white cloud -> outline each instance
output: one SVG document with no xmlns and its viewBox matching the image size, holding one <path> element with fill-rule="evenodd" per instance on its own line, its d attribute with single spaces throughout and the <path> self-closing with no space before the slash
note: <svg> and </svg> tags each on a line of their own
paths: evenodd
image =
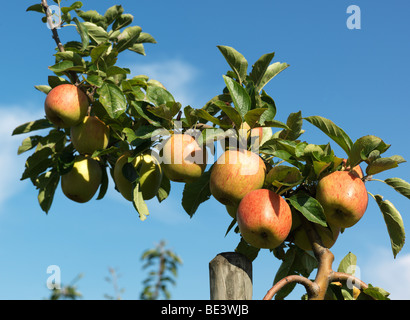
<svg viewBox="0 0 410 320">
<path fill-rule="evenodd" d="M 406 253 L 400 252 L 394 260 L 391 250 L 385 248 L 381 248 L 374 252 L 371 258 L 363 265 L 359 265 L 361 273 L 362 279 L 375 286 L 380 287 L 389 292 L 390 294 L 389 298 L 393 300 L 410 300 L 410 253 Z"/>
<path fill-rule="evenodd" d="M 150 78 L 161 82 L 174 97 L 176 101 L 181 102 L 182 106 L 191 105 L 191 106 L 195 105 L 195 95 L 193 82 L 197 76 L 199 71 L 191 65 L 183 61 L 176 59 L 153 63 L 137 65 L 133 65 L 130 69 L 133 76 L 140 75 L 146 75 Z"/>
<path fill-rule="evenodd" d="M 13 129 L 23 123 L 41 118 L 43 115 L 43 110 L 40 112 L 29 112 L 26 108 L 18 107 L 10 107 L 0 106 L 0 135 L 1 139 L 0 158 L 0 206 L 4 205 L 5 201 L 18 192 L 23 186 L 23 184 L 20 180 L 24 167 L 25 159 L 24 155 L 17 156 L 17 150 L 25 136 L 22 135 L 12 136 Z"/>
</svg>

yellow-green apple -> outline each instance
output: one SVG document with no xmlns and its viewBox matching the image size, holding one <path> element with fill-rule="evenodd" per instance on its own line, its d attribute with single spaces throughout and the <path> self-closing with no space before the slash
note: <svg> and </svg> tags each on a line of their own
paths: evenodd
<svg viewBox="0 0 410 320">
<path fill-rule="evenodd" d="M 210 190 L 215 199 L 225 205 L 237 206 L 244 196 L 251 191 L 262 188 L 264 183 L 266 172 L 266 167 L 262 159 L 256 154 L 248 150 L 241 149 L 237 150 L 228 150 L 223 153 L 214 164 L 210 176 Z"/>
<path fill-rule="evenodd" d="M 70 132 L 71 138 L 73 145 L 78 152 L 82 154 L 93 154 L 95 151 L 104 149 L 108 146 L 110 129 L 106 124 L 95 116 L 85 116 L 81 122 L 75 126 L 71 127 Z"/>
<path fill-rule="evenodd" d="M 323 207 L 327 222 L 335 227 L 346 228 L 353 226 L 361 219 L 367 208 L 368 200 L 368 194 L 364 182 L 354 173 L 347 171 L 335 171 L 322 178 L 318 183 L 316 190 L 316 198 Z"/>
<path fill-rule="evenodd" d="M 234 206 L 226 205 L 226 209 L 228 213 L 232 218 L 236 218 L 237 206 Z"/>
<path fill-rule="evenodd" d="M 162 162 L 162 166 L 165 176 L 170 180 L 176 182 L 192 183 L 201 176 L 205 169 L 207 164 L 207 155 L 206 148 L 200 147 L 194 137 L 188 134 L 181 134 L 177 133 L 170 136 L 163 146 L 161 152 Z"/>
<path fill-rule="evenodd" d="M 330 249 L 335 243 L 338 237 L 340 232 L 340 228 L 332 226 L 325 227 L 318 224 L 313 224 L 313 227 L 316 231 L 322 242 L 323 246 Z M 294 235 L 294 243 L 300 248 L 307 251 L 312 251 L 312 247 L 305 229 L 301 226 L 295 230 Z"/>
<path fill-rule="evenodd" d="M 147 153 L 138 156 L 131 160 L 130 164 L 138 172 L 139 176 L 140 189 L 144 200 L 148 200 L 153 198 L 156 195 L 161 184 L 163 172 L 156 155 Z M 128 159 L 131 155 L 127 152 L 119 157 L 115 163 L 113 175 L 114 181 L 119 192 L 121 193 L 123 197 L 129 201 L 133 200 L 133 183 L 125 177 L 123 173 L 124 165 L 128 163 Z"/>
<path fill-rule="evenodd" d="M 74 126 L 81 122 L 84 117 L 86 116 L 89 105 L 88 99 L 85 93 L 75 85 L 69 84 L 63 84 L 53 88 L 47 95 L 44 106 L 45 112 L 47 119 L 55 125 L 62 128 L 66 128 Z"/>
<path fill-rule="evenodd" d="M 91 158 L 82 156 L 77 156 L 72 169 L 61 177 L 61 187 L 64 194 L 70 199 L 77 202 L 82 203 L 88 202 L 96 193 L 102 181 L 102 170 L 100 164 L 95 160 Z"/>
<path fill-rule="evenodd" d="M 238 207 L 237 214 L 237 220 L 239 229 L 243 239 L 251 245 L 257 248 L 263 248 L 272 249 L 278 247 L 287 237 L 291 229 L 292 223 L 292 217 L 291 210 L 288 204 L 279 194 L 267 189 L 258 189 L 250 192 L 242 199 Z"/>
</svg>

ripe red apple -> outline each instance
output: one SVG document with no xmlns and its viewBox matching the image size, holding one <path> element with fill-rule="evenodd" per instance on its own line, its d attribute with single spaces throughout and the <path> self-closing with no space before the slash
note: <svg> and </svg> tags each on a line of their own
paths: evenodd
<svg viewBox="0 0 410 320">
<path fill-rule="evenodd" d="M 290 207 L 287 203 L 281 196 L 270 190 L 266 189 L 259 189 L 250 192 L 241 200 L 237 212 L 237 220 L 239 229 L 242 236 L 246 242 L 255 247 L 273 249 L 280 245 L 287 237 L 291 229 L 292 223 L 292 216 Z"/>
<path fill-rule="evenodd" d="M 85 116 L 81 122 L 75 126 L 71 127 L 70 132 L 71 138 L 73 145 L 78 152 L 82 154 L 93 154 L 95 151 L 104 149 L 108 146 L 110 129 L 107 125 L 95 116 Z"/>
<path fill-rule="evenodd" d="M 194 137 L 188 134 L 173 134 L 165 143 L 161 151 L 162 162 L 162 166 L 164 173 L 169 180 L 176 182 L 192 183 L 201 176 L 205 169 L 207 164 L 207 154 L 206 149 L 200 147 Z"/>
<path fill-rule="evenodd" d="M 82 203 L 88 202 L 96 193 L 102 181 L 102 170 L 100 164 L 94 159 L 82 156 L 77 156 L 72 169 L 61 177 L 61 187 L 64 194 L 70 199 L 77 202 Z"/>
<path fill-rule="evenodd" d="M 58 127 L 65 128 L 71 127 L 81 122 L 86 115 L 89 105 L 88 99 L 85 93 L 80 89 L 74 85 L 70 84 L 62 84 L 52 89 L 48 94 L 45 100 L 45 104 L 44 106 L 47 119 Z"/>
<path fill-rule="evenodd" d="M 346 228 L 353 226 L 359 221 L 367 209 L 368 199 L 368 194 L 364 182 L 354 173 L 347 171 L 336 171 L 324 177 L 318 183 L 316 191 L 316 198 L 323 207 L 327 222 L 335 227 Z"/>
<path fill-rule="evenodd" d="M 210 190 L 215 199 L 223 204 L 233 206 L 237 206 L 244 196 L 251 191 L 262 188 L 264 183 L 266 172 L 266 167 L 262 159 L 256 154 L 247 150 L 241 149 L 239 150 L 227 150 L 220 156 L 213 166 L 210 178 Z"/>
<path fill-rule="evenodd" d="M 156 156 L 152 156 L 151 154 L 143 154 L 138 156 L 131 161 L 131 165 L 138 171 L 140 179 L 140 188 L 144 200 L 152 199 L 158 192 L 162 179 L 162 171 L 161 166 Z M 131 201 L 133 200 L 133 187 L 132 182 L 125 177 L 122 170 L 124 166 L 128 161 L 129 153 L 125 153 L 118 158 L 114 167 L 113 178 L 118 190 L 126 200 Z"/>
</svg>

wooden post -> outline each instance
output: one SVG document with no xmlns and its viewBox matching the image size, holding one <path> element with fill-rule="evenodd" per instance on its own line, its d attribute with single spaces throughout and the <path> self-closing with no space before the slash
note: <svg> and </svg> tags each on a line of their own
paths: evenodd
<svg viewBox="0 0 410 320">
<path fill-rule="evenodd" d="M 252 262 L 247 259 L 244 255 L 234 252 L 226 252 L 218 254 L 209 264 L 210 288 L 210 300 L 252 300 Z"/>
</svg>

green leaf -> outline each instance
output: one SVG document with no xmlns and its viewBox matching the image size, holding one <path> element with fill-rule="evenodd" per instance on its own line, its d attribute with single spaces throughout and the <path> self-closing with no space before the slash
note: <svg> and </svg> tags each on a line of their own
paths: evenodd
<svg viewBox="0 0 410 320">
<path fill-rule="evenodd" d="M 105 168 L 102 168 L 102 179 L 98 194 L 96 200 L 100 200 L 103 199 L 108 189 L 109 181 L 107 171 Z M 106 148 L 105 150 L 107 150 Z"/>
<path fill-rule="evenodd" d="M 350 151 L 352 147 L 353 143 L 349 136 L 339 127 L 332 122 L 331 120 L 324 118 L 320 116 L 311 116 L 309 117 L 303 118 L 318 128 L 328 136 L 334 141 L 350 156 Z"/>
<path fill-rule="evenodd" d="M 134 52 L 145 56 L 146 54 L 145 55 L 145 50 L 143 44 L 139 43 L 135 43 L 130 47 L 128 48 L 129 50 Z"/>
<path fill-rule="evenodd" d="M 161 202 L 165 200 L 169 195 L 171 190 L 171 184 L 169 179 L 164 175 L 163 174 L 160 187 L 156 196 L 159 202 Z"/>
<path fill-rule="evenodd" d="M 124 10 L 122 6 L 120 5 L 115 5 L 107 9 L 104 15 L 106 22 L 107 25 L 109 25 L 115 21 L 123 12 Z"/>
<path fill-rule="evenodd" d="M 187 122 L 187 126 L 190 127 L 197 123 L 197 119 L 198 120 L 195 114 L 195 109 L 190 106 L 186 106 L 184 109 L 184 114 Z"/>
<path fill-rule="evenodd" d="M 153 36 L 147 33 L 143 32 L 141 32 L 137 40 L 137 43 L 150 43 L 154 44 L 157 43 Z"/>
<path fill-rule="evenodd" d="M 53 164 L 53 160 L 49 157 L 53 154 L 52 148 L 43 148 L 40 150 L 35 152 L 27 158 L 25 165 L 25 169 L 20 180 L 24 180 L 28 178 L 35 178 L 42 173 Z"/>
<path fill-rule="evenodd" d="M 265 108 L 257 108 L 255 109 L 250 110 L 245 114 L 244 118 L 251 128 L 254 128 L 259 122 L 261 117 L 263 113 L 269 109 Z"/>
<path fill-rule="evenodd" d="M 136 101 L 131 101 L 130 104 L 132 109 L 130 110 L 135 110 L 137 114 L 137 116 L 139 116 L 148 121 L 148 123 L 149 123 L 158 127 L 161 127 L 161 123 L 158 121 L 157 120 L 159 119 L 152 119 L 150 118 L 154 116 L 151 112 L 151 117 L 149 116 L 150 114 L 144 111 L 146 110 L 143 108 L 144 102 Z"/>
<path fill-rule="evenodd" d="M 248 111 L 251 109 L 251 99 L 250 97 L 244 88 L 237 82 L 231 78 L 224 75 L 223 77 L 226 85 L 229 91 L 234 105 L 236 109 L 239 113 L 243 119 Z"/>
<path fill-rule="evenodd" d="M 171 93 L 169 92 L 165 89 L 161 87 L 157 86 L 148 86 L 148 87 L 146 91 L 146 100 L 150 102 L 156 106 L 159 106 L 167 103 L 168 102 L 175 102 L 175 100 Z"/>
<path fill-rule="evenodd" d="M 83 26 L 86 28 L 89 38 L 93 41 L 98 45 L 107 42 L 109 38 L 109 36 L 106 30 L 100 26 L 95 24 L 96 23 L 88 22 L 83 22 Z"/>
<path fill-rule="evenodd" d="M 311 222 L 316 223 L 325 227 L 327 226 L 326 219 L 323 209 L 319 202 L 314 198 L 305 193 L 300 191 L 288 198 L 289 201 L 293 207 L 300 212 Z"/>
<path fill-rule="evenodd" d="M 101 59 L 105 56 L 108 50 L 111 46 L 111 44 L 107 43 L 103 43 L 93 48 L 90 53 L 92 63 L 95 64 Z"/>
<path fill-rule="evenodd" d="M 133 20 L 133 16 L 130 14 L 121 14 L 121 15 L 117 17 L 113 24 L 112 29 L 114 31 L 118 30 L 127 26 L 131 24 Z"/>
<path fill-rule="evenodd" d="M 139 177 L 138 180 L 135 184 L 133 194 L 133 204 L 139 215 L 140 220 L 142 221 L 146 220 L 147 216 L 149 215 L 149 211 L 144 199 L 141 191 L 140 188 Z"/>
<path fill-rule="evenodd" d="M 67 80 L 61 77 L 53 76 L 48 76 L 48 83 L 52 89 L 53 88 L 56 87 L 62 84 L 69 84 L 71 83 Z"/>
<path fill-rule="evenodd" d="M 221 120 L 213 116 L 208 112 L 204 109 L 195 109 L 195 115 L 196 117 L 204 119 L 204 120 L 212 122 L 214 124 L 219 126 L 223 128 L 227 128 L 231 126 L 229 125 L 224 124 Z"/>
<path fill-rule="evenodd" d="M 45 13 L 44 10 L 43 6 L 40 4 L 36 4 L 29 6 L 26 10 L 26 12 L 31 11 L 42 13 L 44 14 Z"/>
<path fill-rule="evenodd" d="M 228 117 L 235 125 L 238 129 L 239 128 L 242 122 L 242 120 L 241 116 L 237 110 L 231 106 L 222 101 L 215 101 L 215 105 L 217 105 Z"/>
<path fill-rule="evenodd" d="M 120 88 L 114 84 L 106 82 L 101 87 L 96 90 L 99 96 L 99 100 L 111 118 L 115 119 L 125 112 L 127 104 L 126 105 L 126 100 Z"/>
<path fill-rule="evenodd" d="M 240 241 L 235 250 L 235 252 L 239 253 L 245 256 L 251 262 L 256 259 L 260 250 L 260 248 L 258 248 L 254 247 L 249 244 L 241 237 Z"/>
<path fill-rule="evenodd" d="M 377 156 L 386 151 L 391 146 L 383 142 L 381 138 L 371 135 L 367 135 L 360 138 L 355 141 L 351 148 L 351 153 L 350 151 L 348 162 L 350 166 L 354 167 L 362 161 L 368 161 L 369 157 L 373 160 L 374 156 L 374 152 L 377 151 Z"/>
<path fill-rule="evenodd" d="M 194 181 L 195 182 L 185 184 L 182 197 L 182 205 L 185 210 L 191 218 L 195 214 L 200 204 L 208 200 L 211 196 L 209 185 L 209 181 L 211 172 L 211 170 L 207 170 L 209 171 L 204 172 L 201 177 Z"/>
<path fill-rule="evenodd" d="M 268 121 L 273 121 L 277 111 L 275 103 L 273 99 L 263 90 L 260 96 L 260 103 L 261 103 L 260 107 L 264 108 L 268 108 L 267 109 L 261 116 L 259 120 L 259 124 L 263 125 Z"/>
<path fill-rule="evenodd" d="M 104 84 L 103 78 L 97 75 L 88 75 L 86 79 L 86 81 L 90 84 L 99 88 Z"/>
<path fill-rule="evenodd" d="M 374 197 L 382 213 L 387 227 L 391 242 L 391 245 L 394 257 L 400 252 L 404 244 L 405 240 L 405 233 L 403 221 L 401 215 L 391 202 L 387 200 L 383 200 L 383 197 L 379 195 L 375 195 Z"/>
<path fill-rule="evenodd" d="M 30 150 L 37 146 L 37 144 L 41 141 L 42 137 L 37 135 L 35 136 L 33 136 L 25 138 L 22 142 L 21 146 L 19 146 L 18 151 L 18 155 Z"/>
<path fill-rule="evenodd" d="M 295 140 L 299 138 L 299 137 L 303 132 L 302 128 L 303 120 L 301 113 L 301 111 L 300 111 L 296 113 L 292 113 L 288 116 L 287 123 L 286 123 L 289 128 L 288 130 L 283 130 L 279 135 L 280 138 L 290 140 Z"/>
<path fill-rule="evenodd" d="M 357 260 L 357 258 L 353 253 L 349 252 L 341 261 L 339 264 L 337 271 L 340 272 L 346 273 L 353 276 L 355 275 Z"/>
<path fill-rule="evenodd" d="M 45 119 L 38 119 L 40 120 L 31 121 L 23 124 L 14 129 L 12 135 L 24 134 L 25 133 L 32 132 L 32 131 L 45 129 L 53 127 L 53 125 L 49 120 Z"/>
<path fill-rule="evenodd" d="M 272 64 L 267 68 L 267 69 L 263 77 L 259 82 L 259 84 L 256 88 L 257 91 L 259 91 L 271 80 L 277 75 L 288 67 L 290 66 L 286 63 L 283 63 L 277 62 Z"/>
<path fill-rule="evenodd" d="M 376 300 L 391 300 L 387 297 L 391 294 L 390 293 L 383 289 L 378 287 L 375 287 L 370 284 L 368 284 L 368 288 L 364 289 L 363 290 L 362 292 L 368 296 Z"/>
<path fill-rule="evenodd" d="M 401 163 L 406 162 L 406 160 L 402 157 L 398 155 L 395 155 L 395 156 L 379 158 L 373 161 L 368 165 L 366 169 L 366 173 L 369 175 L 374 175 L 381 172 L 394 168 L 399 167 L 397 166 Z"/>
<path fill-rule="evenodd" d="M 261 56 L 255 63 L 252 67 L 252 71 L 250 72 L 249 76 L 253 81 L 255 85 L 255 87 L 258 87 L 264 76 L 275 54 L 273 51 L 272 53 L 268 53 Z"/>
<path fill-rule="evenodd" d="M 125 69 L 117 66 L 109 66 L 111 67 L 107 68 L 106 73 L 107 77 L 110 77 L 119 74 L 123 74 L 125 75 L 130 73 L 130 71 L 129 69 Z"/>
<path fill-rule="evenodd" d="M 50 70 L 58 74 L 71 69 L 74 67 L 74 62 L 69 60 L 64 60 L 54 65 L 49 67 Z"/>
<path fill-rule="evenodd" d="M 75 66 L 80 66 L 85 67 L 85 62 L 81 56 L 81 55 L 72 51 L 66 51 L 64 52 L 58 52 L 55 54 L 57 61 L 62 61 L 66 60 L 71 61 L 73 62 Z"/>
<path fill-rule="evenodd" d="M 119 51 L 117 52 L 120 52 L 132 47 L 136 42 L 141 32 L 141 27 L 137 26 L 131 26 L 122 31 L 122 32 L 118 37 L 118 43 L 113 47 Z"/>
<path fill-rule="evenodd" d="M 182 106 L 180 103 L 176 102 L 167 102 L 166 104 L 162 104 L 156 107 L 150 106 L 147 107 L 147 110 L 156 116 L 170 121 L 173 119 L 175 115 L 177 115 L 180 110 Z"/>
<path fill-rule="evenodd" d="M 226 46 L 217 46 L 220 51 L 223 55 L 230 66 L 234 72 L 240 84 L 245 80 L 247 73 L 248 63 L 244 56 L 234 49 L 234 48 Z"/>
<path fill-rule="evenodd" d="M 105 25 L 106 19 L 105 17 L 100 14 L 95 10 L 81 11 L 83 10 L 76 10 L 77 15 L 81 18 L 86 22 L 88 22 L 92 23 L 96 25 Z"/>
<path fill-rule="evenodd" d="M 36 85 L 35 88 L 41 92 L 46 93 L 44 94 L 48 94 L 51 90 L 52 88 L 50 86 L 44 85 Z"/>
<path fill-rule="evenodd" d="M 83 5 L 82 2 L 78 1 L 74 2 L 74 3 L 69 6 L 71 7 L 61 7 L 61 9 L 62 13 L 66 14 L 71 11 L 76 9 L 80 9 L 82 6 Z"/>
<path fill-rule="evenodd" d="M 81 51 L 85 51 L 88 47 L 90 39 L 89 38 L 88 31 L 85 25 L 78 20 L 79 19 L 75 17 L 73 20 L 76 24 L 77 28 L 77 31 L 80 35 L 82 42 L 82 46 Z"/>
<path fill-rule="evenodd" d="M 60 176 L 56 170 L 52 170 L 40 175 L 36 180 L 36 186 L 39 190 L 38 197 L 38 201 L 40 206 L 42 210 L 46 213 L 50 210 L 53 200 L 56 188 L 57 188 L 60 178 Z"/>
<path fill-rule="evenodd" d="M 410 199 L 410 184 L 402 179 L 400 178 L 389 178 L 383 181 L 388 185 L 392 187 L 398 192 L 402 195 Z"/>
</svg>

